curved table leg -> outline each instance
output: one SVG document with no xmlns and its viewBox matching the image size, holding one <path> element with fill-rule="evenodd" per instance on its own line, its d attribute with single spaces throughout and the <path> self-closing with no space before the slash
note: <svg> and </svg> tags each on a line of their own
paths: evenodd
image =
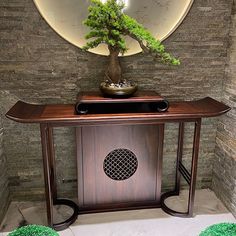
<svg viewBox="0 0 236 236">
<path fill-rule="evenodd" d="M 68 228 L 70 225 L 74 223 L 77 218 L 78 214 L 78 207 L 76 203 L 70 200 L 66 199 L 57 199 L 54 201 L 54 205 L 65 205 L 71 207 L 73 209 L 73 213 L 69 218 L 64 221 L 59 223 L 55 223 L 53 224 L 53 228 L 58 231 Z"/>
<path fill-rule="evenodd" d="M 197 119 L 195 122 L 194 138 L 193 143 L 192 159 L 191 168 L 191 172 L 189 173 L 182 163 L 183 144 L 184 132 L 184 123 L 180 123 L 179 128 L 178 149 L 177 153 L 176 172 L 176 178 L 175 187 L 174 191 L 167 192 L 161 195 L 161 208 L 167 213 L 174 216 L 185 217 L 191 217 L 193 216 L 193 212 L 195 193 L 196 181 L 197 169 L 198 157 L 199 149 L 200 135 L 201 123 L 201 119 Z M 165 200 L 170 197 L 173 196 L 177 196 L 179 195 L 180 187 L 180 174 L 181 174 L 190 186 L 189 193 L 188 204 L 188 208 L 187 212 L 179 212 L 174 210 L 170 208 L 165 204 Z"/>
<path fill-rule="evenodd" d="M 62 230 L 66 228 L 76 220 L 78 215 L 78 208 L 77 204 L 70 200 L 66 199 L 58 199 L 57 196 L 56 178 L 55 165 L 54 145 L 53 142 L 53 132 L 52 127 L 51 127 L 47 124 L 40 124 L 41 138 L 42 149 L 43 161 L 44 172 L 45 190 L 46 199 L 47 215 L 48 226 L 52 227 L 56 230 Z M 73 213 L 71 217 L 62 222 L 54 224 L 53 221 L 53 206 L 55 205 L 66 205 L 72 208 L 73 209 Z"/>
</svg>

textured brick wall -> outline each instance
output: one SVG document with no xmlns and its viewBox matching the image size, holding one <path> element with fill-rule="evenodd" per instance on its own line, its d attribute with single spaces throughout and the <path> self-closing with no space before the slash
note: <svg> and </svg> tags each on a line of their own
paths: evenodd
<svg viewBox="0 0 236 236">
<path fill-rule="evenodd" d="M 219 197 L 225 204 L 234 214 L 236 217 L 236 63 L 235 65 L 236 59 L 236 1 L 234 0 L 234 4 L 231 19 L 232 20 L 230 30 L 230 45 L 228 51 L 228 56 L 229 60 L 227 65 L 225 83 L 223 97 L 223 101 L 230 106 L 232 110 L 220 119 L 219 126 L 218 126 L 216 142 L 217 143 L 216 152 L 216 158 L 214 163 L 213 176 L 213 188 Z"/>
<path fill-rule="evenodd" d="M 44 103 L 62 103 L 74 102 L 78 91 L 88 89 L 96 89 L 103 75 L 107 58 L 84 52 L 65 41 L 48 26 L 36 10 L 32 0 L 0 0 L 0 81 L 1 101 L 6 111 L 19 99 L 29 102 Z M 181 59 L 182 63 L 181 67 L 175 68 L 153 62 L 150 56 L 140 54 L 128 57 L 122 59 L 122 65 L 125 77 L 138 81 L 140 88 L 153 89 L 170 100 L 191 100 L 209 96 L 221 99 L 222 84 L 224 79 L 228 28 L 231 8 L 231 1 L 221 0 L 208 1 L 204 0 L 195 0 L 192 9 L 182 24 L 172 36 L 165 41 L 166 48 Z M 14 199 L 41 198 L 43 194 L 42 167 L 41 152 L 38 126 L 21 124 L 4 119 L 4 144 L 9 170 L 10 190 Z M 60 191 L 72 193 L 75 187 L 75 183 L 67 180 L 73 180 L 75 176 L 74 159 L 75 147 L 69 143 L 74 140 L 74 129 L 57 129 L 56 145 Z M 199 164 L 198 187 L 210 186 L 212 178 L 211 168 L 214 156 L 216 125 L 217 119 L 208 119 L 203 121 L 201 140 L 201 147 Z M 172 186 L 173 168 L 176 145 L 176 125 L 167 125 L 164 155 L 164 188 Z M 185 161 L 188 162 L 191 148 L 190 141 L 186 139 L 185 151 Z M 189 131 L 185 136 L 190 137 Z M 66 180 L 64 184 L 62 178 Z"/>
<path fill-rule="evenodd" d="M 3 150 L 3 129 L 2 122 L 2 118 L 0 115 L 0 224 L 2 219 L 3 218 L 8 206 L 10 201 L 8 185 L 8 181 L 6 169 L 6 162 Z"/>
</svg>

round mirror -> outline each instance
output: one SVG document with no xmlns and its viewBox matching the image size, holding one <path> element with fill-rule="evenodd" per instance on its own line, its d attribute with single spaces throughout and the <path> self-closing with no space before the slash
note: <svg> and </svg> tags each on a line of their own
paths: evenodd
<svg viewBox="0 0 236 236">
<path fill-rule="evenodd" d="M 124 13 L 134 18 L 145 27 L 158 39 L 162 41 L 170 35 L 180 24 L 188 12 L 194 0 L 129 0 L 125 0 L 126 6 Z M 76 46 L 81 47 L 86 44 L 85 36 L 89 30 L 82 22 L 85 20 L 88 14 L 88 7 L 90 4 L 90 0 L 34 0 L 35 3 L 40 13 L 52 28 L 65 39 Z M 141 50 L 138 43 L 130 38 L 127 38 L 127 45 L 129 49 L 125 55 L 130 55 L 135 54 L 142 51 Z M 90 51 L 97 54 L 108 55 L 108 51 L 105 45 L 100 45 L 100 46 Z"/>
</svg>

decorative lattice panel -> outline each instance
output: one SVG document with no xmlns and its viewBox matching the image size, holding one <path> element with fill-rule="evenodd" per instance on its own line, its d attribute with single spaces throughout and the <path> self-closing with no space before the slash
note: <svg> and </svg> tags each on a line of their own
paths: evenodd
<svg viewBox="0 0 236 236">
<path fill-rule="evenodd" d="M 106 175 L 112 179 L 117 180 L 125 180 L 131 177 L 136 171 L 138 166 L 138 162 L 137 158 L 133 152 L 127 149 L 116 149 L 112 151 L 106 156 L 106 157 L 103 164 L 103 168 Z"/>
</svg>

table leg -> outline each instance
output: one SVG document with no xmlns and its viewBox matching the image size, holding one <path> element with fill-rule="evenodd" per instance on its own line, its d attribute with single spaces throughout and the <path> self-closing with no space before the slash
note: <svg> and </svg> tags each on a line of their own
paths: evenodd
<svg viewBox="0 0 236 236">
<path fill-rule="evenodd" d="M 47 216 L 48 226 L 49 226 L 57 230 L 62 230 L 66 228 L 71 224 L 77 219 L 78 212 L 78 208 L 77 204 L 70 200 L 66 199 L 58 199 L 57 197 L 56 174 L 55 167 L 56 169 L 55 157 L 53 137 L 53 127 L 48 124 L 41 124 L 40 127 L 41 132 L 41 136 L 43 159 L 44 174 L 45 186 L 46 204 L 47 210 Z M 58 223 L 53 223 L 53 205 L 66 205 L 72 208 L 73 210 L 73 214 L 69 218 L 62 222 Z"/>
<path fill-rule="evenodd" d="M 49 133 L 48 130 L 48 125 L 46 124 L 40 124 L 41 138 L 42 151 L 43 161 L 44 176 L 45 188 L 46 205 L 47 211 L 47 216 L 48 226 L 53 227 L 53 200 L 52 195 L 51 178 L 50 161 L 49 163 L 50 157 L 49 159 L 48 144 Z"/>
<path fill-rule="evenodd" d="M 176 167 L 176 171 L 175 186 L 175 190 L 176 194 L 180 195 L 179 194 L 180 190 L 180 186 L 181 176 L 179 169 L 180 168 L 180 164 L 182 161 L 183 148 L 184 132 L 184 124 L 182 121 L 179 125 L 179 129 L 178 144 L 177 154 Z"/>
<path fill-rule="evenodd" d="M 56 201 L 57 197 L 57 192 L 56 175 L 56 171 L 55 154 L 54 148 L 53 133 L 53 128 L 49 126 L 48 127 L 48 142 L 49 158 L 50 174 L 50 179 L 51 183 L 50 184 L 52 193 L 53 203 Z"/>
<path fill-rule="evenodd" d="M 184 132 L 184 123 L 180 123 L 179 129 L 179 133 L 178 146 L 177 155 L 176 172 L 175 189 L 172 191 L 167 192 L 161 195 L 161 206 L 164 211 L 174 216 L 185 217 L 191 217 L 193 216 L 193 212 L 195 193 L 196 181 L 197 171 L 198 155 L 199 151 L 200 135 L 201 123 L 201 119 L 196 119 L 195 124 L 193 146 L 192 157 L 191 170 L 190 174 L 188 171 L 182 163 L 183 142 Z M 168 197 L 175 196 L 179 195 L 180 187 L 180 180 L 181 174 L 190 186 L 189 193 L 188 204 L 188 208 L 187 212 L 179 212 L 172 209 L 166 206 L 165 201 Z"/>
<path fill-rule="evenodd" d="M 193 210 L 195 194 L 196 182 L 197 170 L 198 158 L 200 139 L 201 120 L 202 119 L 200 119 L 195 122 L 194 138 L 193 145 L 192 159 L 191 168 L 191 176 L 190 185 L 189 196 L 188 209 L 188 213 L 191 218 L 193 215 Z"/>
</svg>

